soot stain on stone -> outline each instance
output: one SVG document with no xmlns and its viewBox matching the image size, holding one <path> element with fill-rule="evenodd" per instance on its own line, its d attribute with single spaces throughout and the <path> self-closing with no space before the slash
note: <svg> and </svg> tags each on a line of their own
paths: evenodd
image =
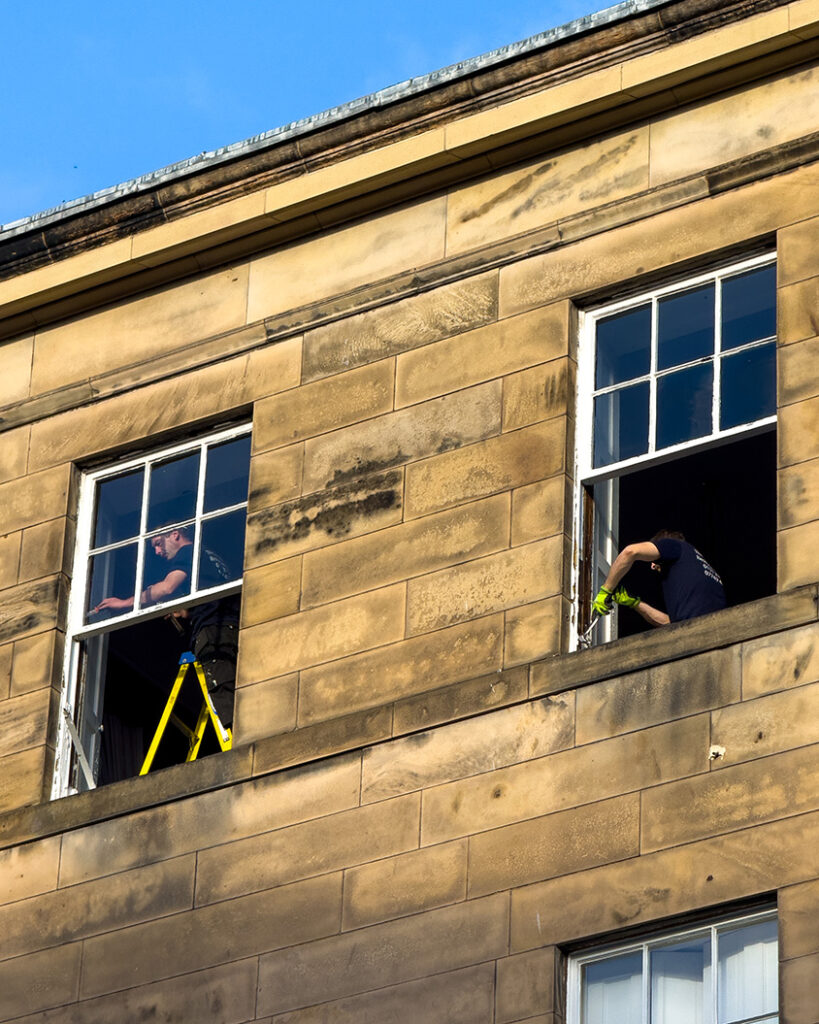
<svg viewBox="0 0 819 1024">
<path fill-rule="evenodd" d="M 302 539 L 312 532 L 322 532 L 331 537 L 342 537 L 350 532 L 353 522 L 401 506 L 401 473 L 391 472 L 378 475 L 370 480 L 337 487 L 277 506 L 254 517 L 263 532 L 257 543 L 258 551 L 271 552 L 283 543 Z"/>
<path fill-rule="evenodd" d="M 368 474 L 386 470 L 409 461 L 411 456 L 400 450 L 393 455 L 382 459 L 362 460 L 356 460 L 353 465 L 345 469 L 337 469 L 334 473 L 332 478 L 326 482 L 326 487 L 335 488 L 342 484 L 350 482 Z"/>
</svg>

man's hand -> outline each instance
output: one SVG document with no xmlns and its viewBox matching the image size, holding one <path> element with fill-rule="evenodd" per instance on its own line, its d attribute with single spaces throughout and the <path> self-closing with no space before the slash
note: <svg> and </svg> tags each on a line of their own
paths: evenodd
<svg viewBox="0 0 819 1024">
<path fill-rule="evenodd" d="M 90 614 L 95 614 L 103 610 L 108 609 L 119 611 L 131 609 L 133 605 L 133 598 L 123 599 L 112 597 L 107 597 L 100 602 L 97 606 L 92 609 Z"/>
<path fill-rule="evenodd" d="M 636 609 L 641 604 L 641 598 L 637 596 L 631 596 L 624 586 L 620 585 L 616 589 L 613 596 L 616 604 Z"/>
<path fill-rule="evenodd" d="M 602 586 L 599 591 L 592 604 L 592 608 L 595 613 L 602 616 L 610 614 L 613 606 L 613 596 L 612 591 Z"/>
</svg>

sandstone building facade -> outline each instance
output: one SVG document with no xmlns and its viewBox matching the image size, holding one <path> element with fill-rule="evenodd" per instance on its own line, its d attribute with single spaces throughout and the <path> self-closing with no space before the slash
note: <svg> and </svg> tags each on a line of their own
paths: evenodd
<svg viewBox="0 0 819 1024">
<path fill-rule="evenodd" d="M 477 1024 L 819 1023 L 819 851 L 817 587 L 819 556 L 819 1 L 805 0 L 632 0 L 568 27 L 3 229 L 0 249 L 0 1020 L 21 1022 L 196 1021 L 215 1024 L 419 1021 Z M 171 750 L 157 772 L 136 774 L 180 653 L 167 612 L 232 593 L 242 595 L 233 749 L 186 764 Z M 651 632 L 637 632 L 626 608 L 597 627 L 596 645 L 578 650 L 593 590 L 619 547 L 676 521 L 725 577 L 730 608 Z M 141 597 L 154 580 L 149 538 L 168 522 L 189 524 L 200 571 L 190 592 L 157 606 Z M 219 548 L 228 572 L 215 584 L 202 567 L 208 549 Z M 109 593 L 132 603 L 106 619 L 94 610 Z"/>
</svg>

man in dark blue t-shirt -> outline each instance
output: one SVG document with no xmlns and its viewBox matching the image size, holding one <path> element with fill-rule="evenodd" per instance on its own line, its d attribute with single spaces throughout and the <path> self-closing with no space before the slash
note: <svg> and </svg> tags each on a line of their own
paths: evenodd
<svg viewBox="0 0 819 1024">
<path fill-rule="evenodd" d="M 633 608 L 646 622 L 655 627 L 692 618 L 725 608 L 726 601 L 721 578 L 699 552 L 679 532 L 663 530 L 656 534 L 651 541 L 629 545 L 620 552 L 612 565 L 607 578 L 593 602 L 594 611 L 602 615 L 609 614 L 614 603 Z M 652 569 L 660 572 L 664 599 L 667 611 L 663 612 L 629 594 L 620 582 L 636 561 L 649 561 Z"/>
</svg>

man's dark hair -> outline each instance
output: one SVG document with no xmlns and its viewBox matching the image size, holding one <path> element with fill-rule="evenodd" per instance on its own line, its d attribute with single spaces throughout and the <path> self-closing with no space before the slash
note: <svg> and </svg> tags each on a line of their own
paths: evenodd
<svg viewBox="0 0 819 1024">
<path fill-rule="evenodd" d="M 662 529 L 654 534 L 651 538 L 651 542 L 655 544 L 658 540 L 667 539 L 673 539 L 681 541 L 685 541 L 686 538 L 682 532 L 673 530 Z"/>
<path fill-rule="evenodd" d="M 166 534 L 173 532 L 179 532 L 182 536 L 191 541 L 193 540 L 193 525 L 191 524 L 181 526 L 176 525 L 171 521 L 160 526 L 151 533 L 151 537 Z"/>
</svg>

